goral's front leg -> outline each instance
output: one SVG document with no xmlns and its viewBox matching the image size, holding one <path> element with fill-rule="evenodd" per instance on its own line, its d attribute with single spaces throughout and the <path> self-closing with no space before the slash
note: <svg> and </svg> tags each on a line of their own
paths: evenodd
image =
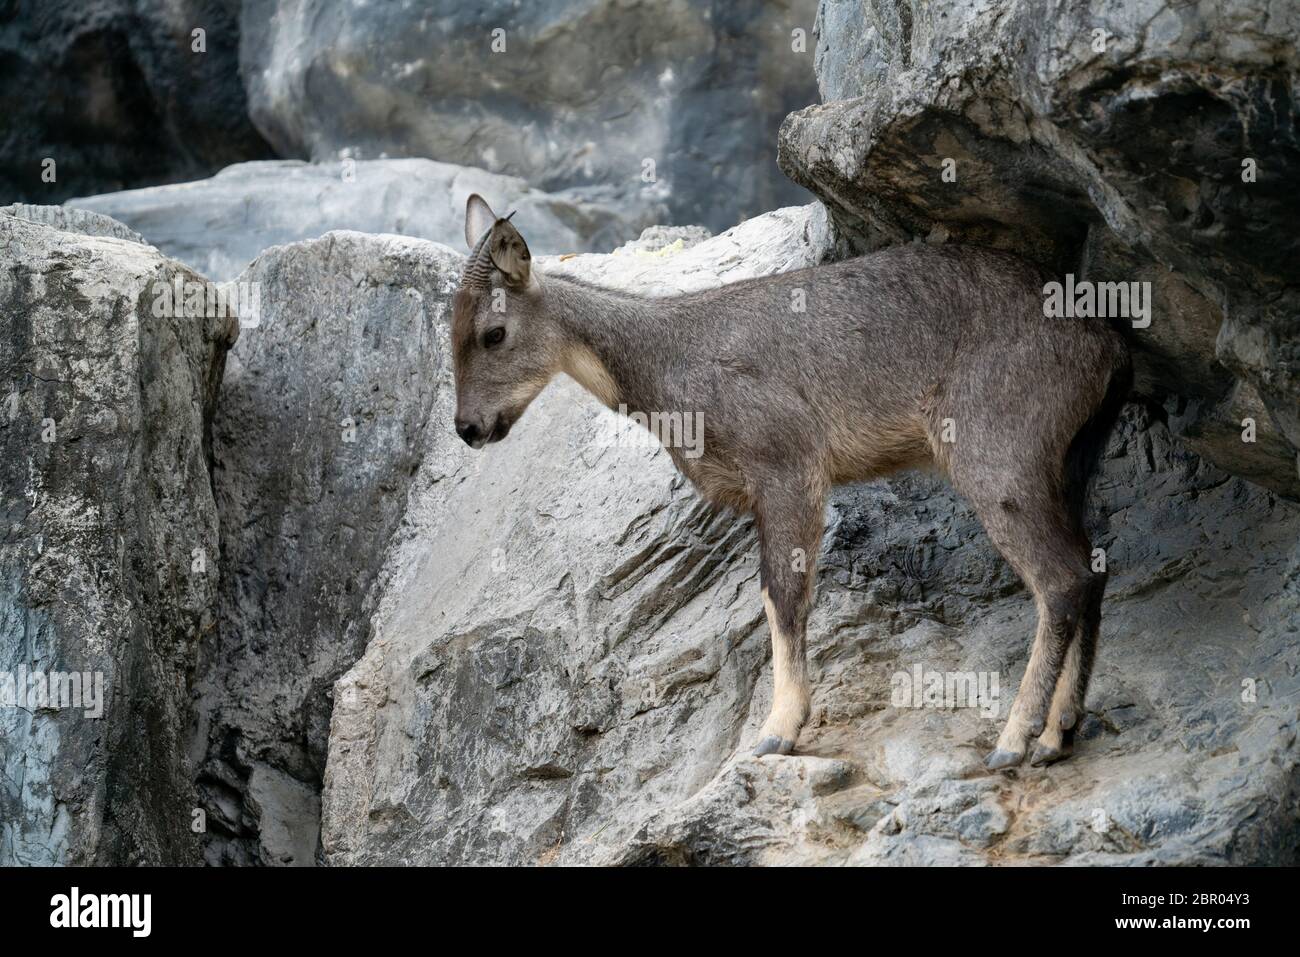
<svg viewBox="0 0 1300 957">
<path fill-rule="evenodd" d="M 790 755 L 810 711 L 810 694 L 806 663 L 804 613 L 796 625 L 791 623 L 791 614 L 780 611 L 772 600 L 769 589 L 765 587 L 762 593 L 771 635 L 774 689 L 771 711 L 760 732 L 754 755 L 759 756 L 774 753 Z"/>
<path fill-rule="evenodd" d="M 791 754 L 810 711 L 810 694 L 805 647 L 806 625 L 812 599 L 815 563 L 821 540 L 824 493 L 806 495 L 810 483 L 792 477 L 787 481 L 771 483 L 756 508 L 762 554 L 763 599 L 772 639 L 773 697 L 771 712 L 761 728 L 754 755 Z"/>
</svg>

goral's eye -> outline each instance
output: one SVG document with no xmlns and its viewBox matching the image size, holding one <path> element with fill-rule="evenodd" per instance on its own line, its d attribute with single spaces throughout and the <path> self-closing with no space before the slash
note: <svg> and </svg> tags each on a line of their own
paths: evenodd
<svg viewBox="0 0 1300 957">
<path fill-rule="evenodd" d="M 490 329 L 483 335 L 483 343 L 485 348 L 490 348 L 500 344 L 505 340 L 506 331 L 504 325 Z"/>
</svg>

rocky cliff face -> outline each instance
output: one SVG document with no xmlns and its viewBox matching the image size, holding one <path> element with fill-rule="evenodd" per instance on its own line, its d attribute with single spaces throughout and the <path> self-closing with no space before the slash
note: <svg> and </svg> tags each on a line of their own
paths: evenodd
<svg viewBox="0 0 1300 957">
<path fill-rule="evenodd" d="M 746 0 L 725 3 L 655 0 L 603 4 L 577 0 L 342 4 L 326 0 L 89 0 L 78 4 L 0 2 L 0 112 L 11 120 L 0 140 L 0 199 L 40 203 L 205 177 L 230 164 L 281 157 L 331 163 L 344 159 L 423 158 L 522 178 L 550 194 L 575 189 L 584 203 L 611 209 L 639 224 L 621 242 L 653 222 L 700 222 L 716 230 L 808 196 L 777 169 L 773 143 L 784 115 L 816 100 L 812 33 L 816 0 Z M 209 197 L 172 197 L 177 214 L 210 211 Z M 325 228 L 374 228 L 374 216 L 332 223 Z M 252 257 L 215 264 L 231 279 Z M 286 176 L 296 202 L 306 201 L 309 185 Z M 290 227 L 309 213 L 301 204 L 286 216 Z M 246 184 L 225 179 L 219 198 Z"/>
<path fill-rule="evenodd" d="M 197 861 L 193 775 L 187 752 L 195 653 L 202 636 L 216 627 L 217 513 L 211 484 L 208 435 L 226 351 L 238 331 L 228 310 L 188 316 L 169 307 L 159 315 L 159 290 L 201 279 L 148 246 L 113 235 L 123 229 L 96 216 L 52 210 L 39 223 L 0 212 L 0 377 L 5 401 L 0 416 L 0 486 L 4 489 L 0 567 L 0 864 L 180 863 Z"/>
<path fill-rule="evenodd" d="M 369 638 L 370 594 L 386 548 L 402 516 L 430 410 L 448 373 L 439 334 L 460 267 L 460 256 L 428 242 L 333 232 L 323 239 L 273 249 L 239 279 L 257 288 L 263 310 L 259 325 L 243 330 L 219 394 L 214 443 L 216 502 L 220 514 L 223 574 L 218 606 L 219 628 L 207 635 L 200 650 L 198 717 L 199 789 L 212 818 L 204 853 L 211 863 L 313 864 L 316 854 L 320 781 L 325 765 L 333 683 L 361 654 Z"/>
</svg>

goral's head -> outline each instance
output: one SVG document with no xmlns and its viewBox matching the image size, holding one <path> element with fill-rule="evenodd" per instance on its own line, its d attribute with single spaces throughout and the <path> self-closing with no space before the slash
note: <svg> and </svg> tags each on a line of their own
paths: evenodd
<svg viewBox="0 0 1300 957">
<path fill-rule="evenodd" d="M 558 335 L 545 318 L 545 297 L 539 277 L 533 272 L 527 244 L 508 216 L 499 219 L 481 197 L 473 193 L 466 203 L 465 240 L 472 250 L 453 301 L 452 342 L 457 396 L 456 431 L 475 450 L 505 437 L 513 425 L 559 369 L 562 356 Z"/>
</svg>

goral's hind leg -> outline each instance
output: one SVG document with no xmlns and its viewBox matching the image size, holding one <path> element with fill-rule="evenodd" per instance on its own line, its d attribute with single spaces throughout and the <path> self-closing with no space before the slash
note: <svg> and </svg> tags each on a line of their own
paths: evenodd
<svg viewBox="0 0 1300 957">
<path fill-rule="evenodd" d="M 1088 565 L 1086 540 L 1079 534 L 1049 473 L 1035 470 L 1017 477 L 1004 471 L 996 483 L 961 483 L 955 469 L 954 480 L 972 502 L 989 536 L 1033 594 L 1038 613 L 1038 623 L 1025 673 L 994 751 L 985 760 L 990 771 L 1016 766 L 1024 760 L 1030 739 L 1045 732 L 1052 699 L 1075 636 L 1083 621 L 1092 583 Z"/>
<path fill-rule="evenodd" d="M 1052 763 L 1069 756 L 1073 750 L 1075 730 L 1084 713 L 1085 698 L 1099 637 L 1102 599 L 1107 575 L 1103 572 L 1093 574 L 1082 620 L 1070 645 L 1054 692 L 1044 730 L 1038 738 L 1029 762 L 1036 766 Z"/>
<path fill-rule="evenodd" d="M 1035 523 L 1038 539 L 1018 539 L 1001 546 L 1014 566 L 1023 567 L 1022 575 L 1035 595 L 1039 621 L 1028 664 L 995 750 L 986 759 L 989 770 L 998 770 L 1019 764 L 1024 758 L 1030 738 L 1043 734 L 1047 727 L 1053 695 L 1078 642 L 1075 638 L 1082 624 L 1090 586 L 1089 574 L 1069 536 L 1058 525 L 1055 529 Z"/>
<path fill-rule="evenodd" d="M 791 475 L 772 478 L 761 487 L 756 509 L 761 551 L 761 574 L 765 609 L 771 633 L 774 688 L 771 711 L 760 731 L 754 755 L 791 754 L 811 706 L 805 647 L 806 622 L 811 605 L 815 565 L 823 530 L 824 488 L 800 476 Z"/>
<path fill-rule="evenodd" d="M 998 336 L 968 341 L 956 352 L 941 389 L 926 408 L 935 460 L 947 470 L 956 488 L 971 501 L 991 539 L 1034 595 L 1039 621 L 1026 670 L 996 749 L 985 762 L 994 770 L 1022 762 L 1031 738 L 1044 733 L 1055 690 L 1088 605 L 1092 586 L 1087 540 L 1078 517 L 1077 489 L 1069 487 L 1071 449 L 1084 425 L 1102 400 L 1110 364 L 1109 339 L 1042 321 L 1029 297 L 1010 309 Z M 1073 661 L 1082 668 L 1084 648 Z"/>
</svg>

